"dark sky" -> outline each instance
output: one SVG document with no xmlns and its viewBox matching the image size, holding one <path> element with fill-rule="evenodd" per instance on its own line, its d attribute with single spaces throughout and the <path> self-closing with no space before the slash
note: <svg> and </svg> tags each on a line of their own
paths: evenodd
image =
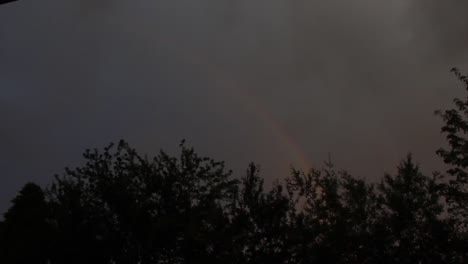
<svg viewBox="0 0 468 264">
<path fill-rule="evenodd" d="M 442 166 L 434 151 L 444 142 L 439 133 L 440 121 L 432 114 L 435 109 L 447 107 L 453 97 L 463 95 L 463 90 L 448 72 L 454 65 L 468 71 L 468 0 L 326 0 L 164 0 L 22 0 L 0 7 L 0 202 L 0 212 L 4 211 L 12 197 L 26 181 L 48 184 L 54 173 L 61 173 L 65 166 L 79 164 L 84 148 L 103 147 L 109 142 L 124 138 L 144 153 L 155 153 L 161 148 L 174 152 L 183 137 L 202 154 L 223 160 L 238 173 L 242 173 L 249 161 L 260 162 L 265 177 L 271 179 L 285 176 L 290 166 L 321 166 L 329 151 L 338 167 L 347 169 L 356 176 L 378 179 L 385 171 L 391 172 L 408 151 L 412 151 L 425 170 L 429 172 Z"/>
</svg>

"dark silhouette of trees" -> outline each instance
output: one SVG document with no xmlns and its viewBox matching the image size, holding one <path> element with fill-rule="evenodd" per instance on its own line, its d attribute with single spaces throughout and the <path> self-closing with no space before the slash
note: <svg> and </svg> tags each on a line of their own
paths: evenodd
<svg viewBox="0 0 468 264">
<path fill-rule="evenodd" d="M 448 144 L 448 148 L 442 148 L 437 151 L 438 155 L 443 158 L 444 162 L 450 166 L 448 171 L 449 181 L 446 185 L 446 196 L 448 207 L 450 225 L 454 227 L 457 236 L 453 238 L 457 249 L 462 262 L 468 260 L 468 253 L 465 252 L 468 247 L 468 154 L 468 96 L 463 99 L 454 98 L 455 108 L 442 111 L 435 112 L 442 117 L 444 124 L 440 131 L 446 136 Z M 468 92 L 468 76 L 463 74 L 457 69 L 453 67 L 452 71 L 465 87 Z"/>
<path fill-rule="evenodd" d="M 194 263 L 222 261 L 223 256 L 218 253 L 218 247 L 229 246 L 219 242 L 225 239 L 223 235 L 228 226 L 231 200 L 235 194 L 236 181 L 229 179 L 230 172 L 225 170 L 223 163 L 200 157 L 192 150 L 182 145 L 182 151 L 179 158 L 172 157 L 163 152 L 153 159 L 140 156 L 122 140 L 116 147 L 112 145 L 106 148 L 103 153 L 88 150 L 84 155 L 87 160 L 86 166 L 73 170 L 67 169 L 66 174 L 57 178 L 50 190 L 49 198 L 57 227 L 59 249 L 54 257 L 60 263 L 167 263 L 189 262 Z"/>
<path fill-rule="evenodd" d="M 142 156 L 124 141 L 110 145 L 102 150 L 85 150 L 84 157 L 86 162 L 83 166 L 72 169 L 66 168 L 64 175 L 58 175 L 48 188 L 44 189 L 32 183 L 25 184 L 0 223 L 0 263 L 49 263 L 53 264 L 78 263 L 141 264 L 150 263 L 369 263 L 467 263 L 468 233 L 467 229 L 468 177 L 468 99 L 455 99 L 455 108 L 439 113 L 445 122 L 442 131 L 448 139 L 448 147 L 436 151 L 450 167 L 446 174 L 434 173 L 430 176 L 424 175 L 410 154 L 402 161 L 394 175 L 385 174 L 380 183 L 373 184 L 342 171 L 336 170 L 331 161 L 325 163 L 323 169 L 312 169 L 308 172 L 292 169 L 290 176 L 266 189 L 258 165 L 251 163 L 244 176 L 236 178 L 225 168 L 224 163 L 200 156 L 182 142 L 179 156 L 172 156 L 162 151 L 155 157 Z M 454 74 L 468 87 L 468 79 L 455 69 Z"/>
<path fill-rule="evenodd" d="M 374 245 L 374 226 L 376 222 L 377 203 L 375 187 L 361 179 L 357 179 L 343 171 L 337 172 L 331 163 L 327 162 L 323 170 L 312 170 L 308 173 L 294 170 L 291 177 L 286 180 L 288 189 L 294 202 L 300 209 L 298 213 L 294 215 L 295 230 L 300 240 L 297 246 L 296 263 L 361 263 L 372 262 L 372 256 L 376 255 Z"/>
<path fill-rule="evenodd" d="M 2 263 L 46 263 L 48 252 L 50 253 L 49 242 L 51 231 L 47 222 L 48 208 L 43 190 L 37 185 L 33 183 L 27 183 L 19 192 L 16 198 L 13 199 L 11 208 L 4 214 L 4 220 L 0 228 L 0 254 Z"/>
<path fill-rule="evenodd" d="M 235 200 L 232 217 L 232 225 L 231 234 L 235 239 L 234 243 L 236 251 L 232 257 L 237 260 L 230 263 L 287 263 L 291 258 L 291 253 L 288 249 L 289 243 L 290 223 L 291 205 L 282 185 L 278 183 L 274 184 L 273 188 L 269 191 L 264 191 L 263 180 L 259 175 L 259 168 L 254 164 L 250 164 L 245 176 L 241 178 L 239 190 Z"/>
<path fill-rule="evenodd" d="M 429 178 L 421 173 L 418 166 L 412 161 L 412 156 L 408 155 L 398 168 L 398 173 L 394 176 L 386 175 L 379 185 L 379 219 L 382 235 L 385 239 L 384 247 L 380 255 L 387 259 L 393 257 L 392 261 L 399 263 L 446 263 L 447 253 L 447 247 L 450 231 L 442 218 L 443 210 L 440 179 L 438 173 Z M 381 263 L 387 263 L 383 259 Z"/>
</svg>

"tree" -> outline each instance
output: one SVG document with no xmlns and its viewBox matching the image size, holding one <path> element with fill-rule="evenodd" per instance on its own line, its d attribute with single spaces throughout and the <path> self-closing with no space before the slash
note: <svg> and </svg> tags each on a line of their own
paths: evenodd
<svg viewBox="0 0 468 264">
<path fill-rule="evenodd" d="M 236 181 L 229 178 L 231 173 L 225 170 L 223 163 L 200 157 L 190 148 L 181 145 L 181 155 L 177 158 L 162 152 L 153 159 L 141 156 L 125 142 L 121 141 L 117 146 L 111 145 L 101 153 L 97 150 L 85 152 L 86 166 L 72 170 L 67 168 L 65 175 L 57 177 L 50 191 L 49 197 L 54 214 L 58 234 L 56 255 L 52 258 L 58 263 L 179 263 L 201 263 L 212 262 L 224 256 L 217 254 L 218 241 L 223 240 L 223 233 L 227 226 L 229 208 L 227 202 L 233 194 Z"/>
<path fill-rule="evenodd" d="M 259 175 L 259 167 L 251 162 L 245 176 L 240 179 L 239 193 L 236 198 L 236 202 L 232 217 L 233 218 L 231 233 L 235 250 L 233 257 L 236 261 L 232 263 L 289 263 L 291 256 L 289 249 L 290 215 L 290 202 L 281 184 L 276 183 L 270 191 L 264 191 L 264 181 Z"/>
<path fill-rule="evenodd" d="M 443 111 L 436 111 L 436 114 L 442 117 L 444 124 L 441 131 L 446 137 L 448 144 L 448 148 L 441 148 L 436 152 L 444 161 L 450 167 L 447 173 L 451 178 L 446 186 L 446 194 L 450 223 L 454 227 L 457 234 L 456 238 L 454 238 L 457 242 L 458 254 L 463 257 L 462 262 L 468 260 L 468 254 L 464 252 L 468 245 L 468 165 L 468 96 L 464 99 L 454 98 L 455 108 L 450 109 Z M 464 85 L 468 92 L 468 76 L 464 75 L 457 69 L 453 67 L 452 71 L 459 81 Z"/>
<path fill-rule="evenodd" d="M 0 259 L 2 259 L 2 263 L 46 263 L 50 244 L 48 233 L 48 221 L 47 223 L 48 210 L 44 193 L 41 187 L 33 183 L 27 183 L 19 192 L 17 196 L 13 199 L 11 208 L 4 214 L 4 221 L 1 225 L 0 232 Z"/>
<path fill-rule="evenodd" d="M 379 185 L 379 204 L 380 202 L 379 222 L 385 242 L 380 244 L 385 245 L 379 255 L 383 259 L 378 263 L 388 263 L 389 258 L 392 262 L 403 263 L 447 263 L 450 257 L 448 253 L 448 241 L 450 230 L 444 221 L 442 215 L 443 211 L 441 186 L 439 182 L 440 178 L 438 174 L 434 174 L 433 177 L 427 177 L 420 172 L 419 166 L 414 163 L 411 154 L 398 166 L 398 172 L 394 177 L 387 174 Z"/>
<path fill-rule="evenodd" d="M 331 162 L 327 162 L 324 170 L 311 170 L 308 174 L 294 169 L 291 177 L 286 180 L 288 191 L 294 202 L 295 206 L 299 206 L 299 212 L 295 215 L 293 221 L 298 239 L 296 247 L 296 263 L 307 263 L 311 262 L 324 263 L 365 263 L 370 259 L 372 246 L 372 228 L 375 209 L 375 195 L 373 186 L 353 177 L 344 171 L 338 173 Z"/>
</svg>

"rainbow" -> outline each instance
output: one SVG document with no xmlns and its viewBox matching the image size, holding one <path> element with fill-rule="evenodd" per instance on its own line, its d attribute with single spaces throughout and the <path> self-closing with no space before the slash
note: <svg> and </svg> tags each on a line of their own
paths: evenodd
<svg viewBox="0 0 468 264">
<path fill-rule="evenodd" d="M 262 122 L 274 135 L 274 136 L 283 146 L 292 158 L 291 160 L 295 160 L 299 164 L 291 164 L 294 168 L 306 171 L 312 167 L 308 160 L 307 156 L 299 144 L 295 141 L 294 137 L 290 135 L 284 125 L 269 112 L 254 95 L 250 94 L 245 88 L 238 84 L 236 80 L 216 67 L 210 67 L 210 76 L 216 76 L 215 84 L 228 90 L 234 99 L 238 101 L 243 107 L 254 114 L 256 118 Z"/>
<path fill-rule="evenodd" d="M 197 67 L 197 70 L 202 70 L 201 74 L 206 74 L 206 76 L 210 76 L 216 86 L 225 88 L 239 104 L 255 115 L 258 120 L 268 127 L 278 141 L 292 157 L 291 160 L 297 161 L 298 164 L 291 163 L 290 165 L 297 169 L 300 169 L 306 172 L 312 168 L 304 151 L 296 141 L 293 136 L 290 136 L 285 126 L 268 111 L 255 96 L 251 94 L 230 75 L 226 72 L 206 61 L 203 57 L 198 54 L 178 53 L 180 59 L 188 64 L 202 64 L 203 67 Z"/>
<path fill-rule="evenodd" d="M 241 88 L 235 87 L 237 88 L 233 90 L 238 92 L 235 98 L 240 101 L 242 105 L 253 113 L 259 120 L 265 124 L 283 146 L 286 150 L 292 157 L 292 160 L 296 160 L 299 164 L 290 164 L 295 168 L 305 170 L 309 170 L 311 167 L 305 154 L 303 150 L 293 137 L 290 135 L 284 125 L 271 114 L 254 96 L 250 94 L 246 91 Z"/>
</svg>

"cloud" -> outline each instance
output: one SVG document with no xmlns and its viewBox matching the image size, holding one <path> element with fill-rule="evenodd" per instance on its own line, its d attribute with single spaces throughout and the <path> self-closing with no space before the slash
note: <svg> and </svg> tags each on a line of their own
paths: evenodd
<svg viewBox="0 0 468 264">
<path fill-rule="evenodd" d="M 464 1 L 408 0 L 387 1 L 381 0 L 331 1 L 229 0 L 173 0 L 138 1 L 45 0 L 41 1 L 21 1 L 0 10 L 0 119 L 9 127 L 0 131 L 2 146 L 0 156 L 5 172 L 0 200 L 7 200 L 27 180 L 47 181 L 64 166 L 78 162 L 83 148 L 105 145 L 108 141 L 126 138 L 142 151 L 153 153 L 161 147 L 173 150 L 181 138 L 186 138 L 202 152 L 226 161 L 240 173 L 249 160 L 261 163 L 268 178 L 281 177 L 287 173 L 290 163 L 298 164 L 299 155 L 318 167 L 331 151 L 337 164 L 356 174 L 376 179 L 386 170 L 391 170 L 407 151 L 413 151 L 429 169 L 437 169 L 437 158 L 432 152 L 443 142 L 438 133 L 439 121 L 430 113 L 449 104 L 452 97 L 461 94 L 448 70 L 454 66 L 467 69 L 468 48 L 467 41 L 468 19 L 464 13 L 468 8 Z M 300 151 L 291 150 L 286 140 L 302 147 Z"/>
</svg>

